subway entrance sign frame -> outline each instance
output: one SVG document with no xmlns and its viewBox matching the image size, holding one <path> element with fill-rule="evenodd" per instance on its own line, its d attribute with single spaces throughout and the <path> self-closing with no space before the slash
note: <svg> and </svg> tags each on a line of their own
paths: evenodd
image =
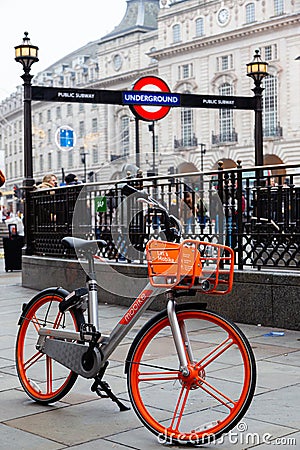
<svg viewBox="0 0 300 450">
<path fill-rule="evenodd" d="M 208 108 L 221 109 L 256 110 L 256 101 L 255 97 L 230 96 L 222 96 L 174 93 L 166 92 L 165 93 L 154 91 L 122 91 L 86 89 L 61 88 L 38 86 L 32 86 L 31 96 L 31 100 L 36 101 L 89 103 L 104 104 L 133 105 L 132 101 L 127 100 L 130 94 L 135 95 L 140 92 L 140 99 L 134 103 L 135 105 L 162 106 L 162 102 L 159 97 L 166 93 L 169 97 L 173 95 L 175 100 L 168 106 L 172 107 Z"/>
</svg>

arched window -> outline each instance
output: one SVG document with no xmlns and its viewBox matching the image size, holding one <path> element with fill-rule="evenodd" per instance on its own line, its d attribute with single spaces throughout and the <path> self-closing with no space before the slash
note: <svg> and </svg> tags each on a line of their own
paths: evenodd
<svg viewBox="0 0 300 450">
<path fill-rule="evenodd" d="M 196 20 L 196 36 L 203 36 L 204 34 L 204 21 L 202 17 L 197 19 Z"/>
<path fill-rule="evenodd" d="M 121 119 L 121 155 L 124 156 L 128 156 L 130 152 L 130 143 L 129 124 L 129 117 L 124 115 Z"/>
<path fill-rule="evenodd" d="M 233 109 L 219 109 L 219 131 L 220 135 L 219 138 L 219 142 L 235 142 L 237 139 L 236 134 L 233 127 Z M 223 83 L 219 88 L 219 95 L 224 96 L 228 96 L 233 95 L 233 90 L 232 86 L 228 83 Z"/>
<path fill-rule="evenodd" d="M 253 23 L 255 20 L 255 7 L 254 3 L 250 3 L 246 5 L 246 23 Z"/>
<path fill-rule="evenodd" d="M 277 77 L 270 75 L 265 78 L 263 84 L 264 88 L 263 97 L 263 111 L 264 133 L 265 137 L 279 136 L 280 132 L 278 125 L 278 115 L 277 92 Z"/>
<path fill-rule="evenodd" d="M 173 43 L 176 43 L 181 41 L 181 31 L 180 24 L 175 24 L 172 29 L 173 33 Z"/>
</svg>

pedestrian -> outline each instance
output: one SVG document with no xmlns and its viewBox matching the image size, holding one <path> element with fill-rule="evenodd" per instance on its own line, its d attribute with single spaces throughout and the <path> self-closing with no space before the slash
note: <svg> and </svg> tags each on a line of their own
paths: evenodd
<svg viewBox="0 0 300 450">
<path fill-rule="evenodd" d="M 2 170 L 0 168 L 0 187 L 4 185 L 5 181 L 5 176 Z"/>
<path fill-rule="evenodd" d="M 185 233 L 189 234 L 193 232 L 195 227 L 196 206 L 193 200 L 193 198 L 191 192 L 187 191 L 185 191 L 180 203 L 180 210 L 179 212 L 181 221 L 184 226 Z"/>
<path fill-rule="evenodd" d="M 68 174 L 65 178 L 65 181 L 66 185 L 74 185 L 81 184 L 81 183 L 78 179 L 77 175 L 76 175 L 72 173 Z"/>
<path fill-rule="evenodd" d="M 6 206 L 2 206 L 1 211 L 1 217 L 2 223 L 6 223 L 5 222 L 7 218 L 7 210 Z"/>
<path fill-rule="evenodd" d="M 42 183 L 41 183 L 36 186 L 38 190 L 39 189 L 47 189 L 55 187 L 57 187 L 57 179 L 56 175 L 52 174 L 46 174 L 43 178 Z"/>
</svg>

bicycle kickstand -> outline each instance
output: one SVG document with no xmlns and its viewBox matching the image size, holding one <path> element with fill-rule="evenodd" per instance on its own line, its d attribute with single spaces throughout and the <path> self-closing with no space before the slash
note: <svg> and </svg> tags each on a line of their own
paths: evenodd
<svg viewBox="0 0 300 450">
<path fill-rule="evenodd" d="M 95 377 L 95 381 L 91 387 L 91 391 L 96 393 L 99 397 L 104 398 L 109 398 L 118 405 L 121 412 L 130 410 L 130 407 L 125 406 L 124 403 L 121 402 L 112 391 L 108 383 L 107 382 L 102 380 L 103 375 L 107 365 L 106 365 L 102 371 Z"/>
</svg>

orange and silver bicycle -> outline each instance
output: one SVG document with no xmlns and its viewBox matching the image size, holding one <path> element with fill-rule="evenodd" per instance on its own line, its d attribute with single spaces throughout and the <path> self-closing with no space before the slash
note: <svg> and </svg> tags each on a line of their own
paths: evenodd
<svg viewBox="0 0 300 450">
<path fill-rule="evenodd" d="M 166 308 L 152 317 L 140 330 L 133 341 L 125 361 L 128 390 L 132 406 L 142 423 L 163 442 L 178 444 L 202 444 L 211 442 L 230 430 L 242 419 L 250 404 L 254 393 L 256 378 L 255 360 L 248 340 L 237 326 L 219 314 L 206 309 L 206 304 L 195 301 L 186 303 L 185 299 L 199 292 L 222 296 L 231 291 L 233 279 L 234 257 L 232 249 L 222 245 L 187 239 L 181 242 L 178 222 L 162 206 L 143 191 L 137 191 L 128 185 L 123 188 L 125 195 L 133 194 L 149 203 L 164 215 L 166 241 L 150 240 L 146 247 L 148 267 L 149 282 L 109 334 L 102 334 L 98 318 L 98 301 L 93 252 L 95 245 L 105 245 L 104 241 L 87 240 L 71 237 L 63 238 L 64 244 L 85 254 L 89 267 L 86 287 L 77 289 L 70 293 L 59 287 L 46 289 L 35 296 L 23 309 L 19 322 L 19 330 L 16 345 L 16 364 L 20 381 L 26 393 L 37 402 L 46 404 L 61 400 L 70 390 L 79 376 L 93 380 L 92 390 L 102 397 L 109 397 L 116 402 L 122 411 L 129 409 L 121 400 L 114 395 L 109 386 L 103 379 L 111 355 L 157 295 L 164 291 L 166 295 Z M 182 301 L 175 303 L 180 296 Z"/>
</svg>

